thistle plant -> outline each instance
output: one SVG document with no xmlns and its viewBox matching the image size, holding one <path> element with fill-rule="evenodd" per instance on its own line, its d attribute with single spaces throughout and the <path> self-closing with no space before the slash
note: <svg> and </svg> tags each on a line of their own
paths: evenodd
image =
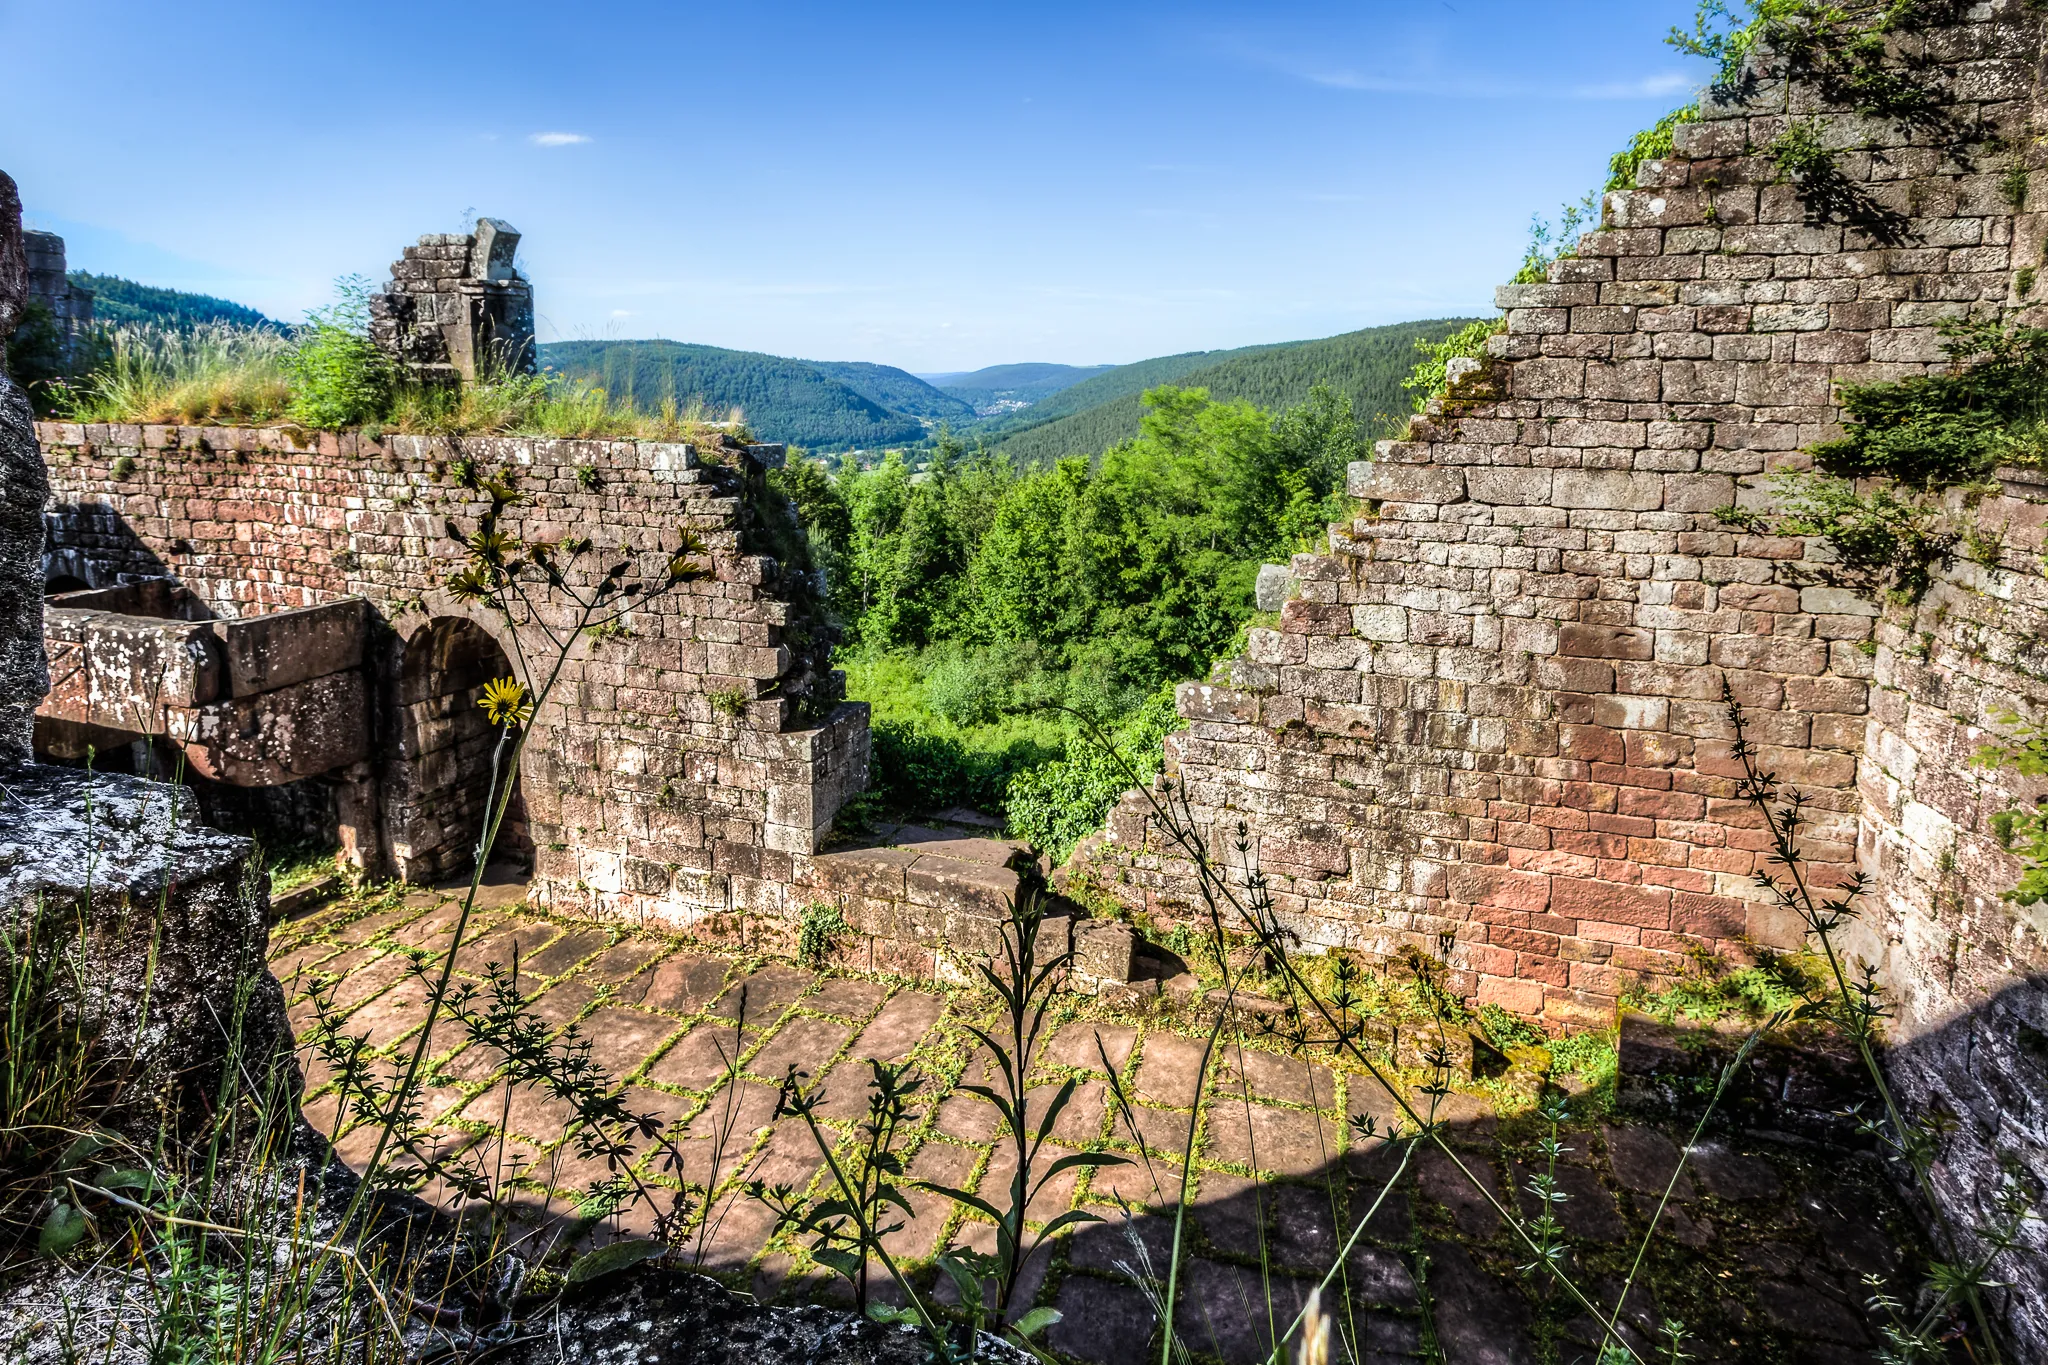
<svg viewBox="0 0 2048 1365">
<path fill-rule="evenodd" d="M 969 1022 L 968 1029 L 994 1058 L 1001 1088 L 969 1083 L 958 1088 L 992 1104 L 1007 1127 L 1013 1158 L 1006 1204 L 943 1185 L 927 1183 L 926 1187 L 989 1218 L 996 1228 L 995 1312 L 1007 1316 L 1024 1265 L 1047 1238 L 1072 1225 L 1101 1220 L 1097 1215 L 1081 1210 L 1063 1211 L 1034 1234 L 1027 1226 L 1027 1209 L 1049 1182 L 1064 1172 L 1126 1164 L 1125 1157 L 1099 1152 L 1072 1153 L 1041 1165 L 1042 1148 L 1080 1083 L 1075 1077 L 1064 1080 L 1041 1109 L 1030 1097 L 1029 1076 L 1038 1055 L 1046 1017 L 1055 992 L 1073 962 L 1072 948 L 1042 954 L 1040 942 L 1046 923 L 1043 900 L 1029 895 L 1014 903 L 1004 928 L 1002 956 L 995 964 L 976 962 L 976 971 L 1002 1004 L 1002 1036 Z"/>
</svg>

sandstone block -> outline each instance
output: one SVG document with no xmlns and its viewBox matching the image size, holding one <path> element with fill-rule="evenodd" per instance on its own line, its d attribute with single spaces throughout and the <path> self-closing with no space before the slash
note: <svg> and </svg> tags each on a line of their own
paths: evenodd
<svg viewBox="0 0 2048 1365">
<path fill-rule="evenodd" d="M 369 604 L 358 596 L 330 603 L 209 623 L 220 644 L 231 692 L 238 696 L 289 686 L 322 675 L 361 667 L 369 615 Z"/>
<path fill-rule="evenodd" d="M 1663 504 L 1665 479 L 1658 474 L 1632 471 L 1560 469 L 1554 473 L 1551 502 L 1558 507 L 1642 511 L 1655 510 Z"/>
<path fill-rule="evenodd" d="M 1462 501 L 1466 497 L 1464 471 L 1454 467 L 1392 464 L 1375 461 L 1354 463 L 1350 468 L 1346 489 L 1351 497 L 1390 502 L 1444 504 Z"/>
</svg>

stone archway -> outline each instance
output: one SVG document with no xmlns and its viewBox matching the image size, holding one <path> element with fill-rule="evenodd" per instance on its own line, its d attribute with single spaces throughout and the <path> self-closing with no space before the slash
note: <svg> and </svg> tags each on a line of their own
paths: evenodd
<svg viewBox="0 0 2048 1365">
<path fill-rule="evenodd" d="M 493 753 L 498 737 L 480 703 L 489 681 L 513 675 L 505 651 L 484 627 L 465 617 L 434 617 L 404 642 L 398 671 L 396 703 L 400 769 L 387 812 L 394 869 L 405 881 L 426 882 L 470 872 L 487 813 Z M 532 865 L 532 842 L 516 776 L 511 806 L 487 861 Z"/>
</svg>

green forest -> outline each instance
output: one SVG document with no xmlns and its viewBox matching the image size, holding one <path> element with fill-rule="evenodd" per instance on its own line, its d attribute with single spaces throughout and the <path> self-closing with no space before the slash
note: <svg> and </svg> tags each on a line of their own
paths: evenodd
<svg viewBox="0 0 2048 1365">
<path fill-rule="evenodd" d="M 668 341 L 571 341 L 544 343 L 538 350 L 542 365 L 570 378 L 594 384 L 612 398 L 645 411 L 702 404 L 712 417 L 736 407 L 761 438 L 833 450 L 916 443 L 926 438 L 926 428 L 915 416 L 892 410 L 805 362 L 771 355 Z"/>
<path fill-rule="evenodd" d="M 1201 389 L 1163 386 L 1145 393 L 1139 433 L 1092 458 L 1071 456 L 1042 469 L 1023 469 L 1003 453 L 943 436 L 922 473 L 893 452 L 876 466 L 795 459 L 774 478 L 800 511 L 846 636 L 840 652 L 852 695 L 875 706 L 876 799 L 892 809 L 925 809 L 960 802 L 1008 812 L 1013 831 L 1058 851 L 1092 828 L 1127 780 L 1094 744 L 1081 742 L 1096 721 L 1139 766 L 1156 763 L 1159 738 L 1174 725 L 1170 685 L 1206 674 L 1213 660 L 1234 652 L 1254 614 L 1253 585 L 1258 564 L 1309 546 L 1329 521 L 1344 515 L 1346 465 L 1364 455 L 1364 438 L 1349 395 L 1324 385 L 1277 414 L 1245 401 L 1217 401 Z"/>
<path fill-rule="evenodd" d="M 242 327 L 278 327 L 282 326 L 253 308 L 208 295 L 137 283 L 123 278 L 75 270 L 67 273 L 72 286 L 94 291 L 94 319 L 104 324 L 149 323 L 178 327 L 189 327 L 207 323 L 227 323 Z"/>
</svg>

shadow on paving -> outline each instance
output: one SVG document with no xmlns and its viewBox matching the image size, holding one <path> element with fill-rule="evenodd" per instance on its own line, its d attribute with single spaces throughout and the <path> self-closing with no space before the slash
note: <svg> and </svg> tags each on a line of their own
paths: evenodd
<svg viewBox="0 0 2048 1365">
<path fill-rule="evenodd" d="M 1088 1148 L 1116 1151 L 1128 1164 L 1057 1176 L 1029 1210 L 1040 1221 L 1077 1206 L 1107 1219 L 1060 1236 L 1028 1265 L 1013 1312 L 1035 1301 L 1061 1310 L 1045 1341 L 1058 1356 L 1110 1365 L 1159 1360 L 1159 1326 L 1138 1278 L 1166 1276 L 1185 1144 L 1197 1135 L 1174 1327 L 1196 1356 L 1242 1365 L 1264 1359 L 1325 1273 L 1337 1267 L 1325 1300 L 1351 1359 L 1487 1365 L 1594 1359 L 1601 1333 L 1592 1316 L 1549 1281 L 1521 1272 L 1532 1257 L 1473 1181 L 1533 1218 L 1529 1183 L 1542 1130 L 1530 1116 L 1497 1120 L 1485 1099 L 1453 1094 L 1441 1114 L 1449 1152 L 1423 1145 L 1395 1181 L 1401 1148 L 1383 1139 L 1360 1141 L 1350 1119 L 1369 1114 L 1384 1133 L 1398 1110 L 1373 1079 L 1231 1042 L 1204 1068 L 1189 1020 L 1072 1019 L 1043 1044 L 1035 1073 L 1047 1086 L 1079 1082 L 1042 1160 Z M 637 1112 L 659 1116 L 683 1153 L 682 1187 L 696 1216 L 682 1259 L 764 1298 L 845 1300 L 845 1283 L 810 1266 L 739 1182 L 819 1188 L 823 1158 L 799 1119 L 774 1119 L 776 1085 L 792 1063 L 822 1092 L 818 1114 L 844 1152 L 866 1104 L 867 1059 L 913 1063 L 923 1081 L 902 1146 L 910 1179 L 974 1189 L 1002 1205 L 1014 1157 L 989 1104 L 955 1087 L 986 1076 L 989 1059 L 957 1021 L 986 1002 L 900 981 L 813 972 L 784 961 L 723 958 L 629 928 L 553 921 L 525 906 L 510 882 L 488 888 L 455 966 L 464 981 L 516 959 L 531 1011 L 557 1029 L 573 1025 Z M 1817 1148 L 1747 1144 L 1726 1136 L 1701 1144 L 1678 1183 L 1621 1324 L 1648 1357 L 1667 1318 L 1685 1322 L 1691 1360 L 1840 1363 L 1871 1358 L 1863 1276 L 1915 1283 L 1912 1225 L 1873 1161 Z M 517 1196 L 537 1242 L 588 1234 L 571 1216 L 579 1196 L 607 1170 L 579 1154 L 566 1105 L 499 1080 L 499 1060 L 437 1026 L 422 1109 L 447 1149 L 470 1148 Z M 304 1042 L 311 974 L 326 973 L 347 1023 L 394 1063 L 416 1044 L 425 990 L 407 973 L 405 951 L 445 952 L 457 907 L 435 891 L 346 903 L 277 930 L 272 955 Z M 1556 1180 L 1574 1280 L 1608 1313 L 1680 1152 L 1660 1126 L 1609 1119 L 1572 1127 Z M 950 1297 L 930 1259 L 949 1244 L 992 1250 L 994 1231 L 940 1196 L 917 1188 L 887 1248 L 922 1292 Z M 308 1052 L 307 1118 L 360 1165 L 375 1135 L 340 1112 L 331 1077 Z M 598 1237 L 648 1234 L 652 1212 L 635 1205 L 595 1230 Z M 677 1186 L 651 1155 L 639 1173 L 669 1201 Z M 1130 1101 L 1129 1118 L 1115 1105 L 1106 1063 Z"/>
</svg>

